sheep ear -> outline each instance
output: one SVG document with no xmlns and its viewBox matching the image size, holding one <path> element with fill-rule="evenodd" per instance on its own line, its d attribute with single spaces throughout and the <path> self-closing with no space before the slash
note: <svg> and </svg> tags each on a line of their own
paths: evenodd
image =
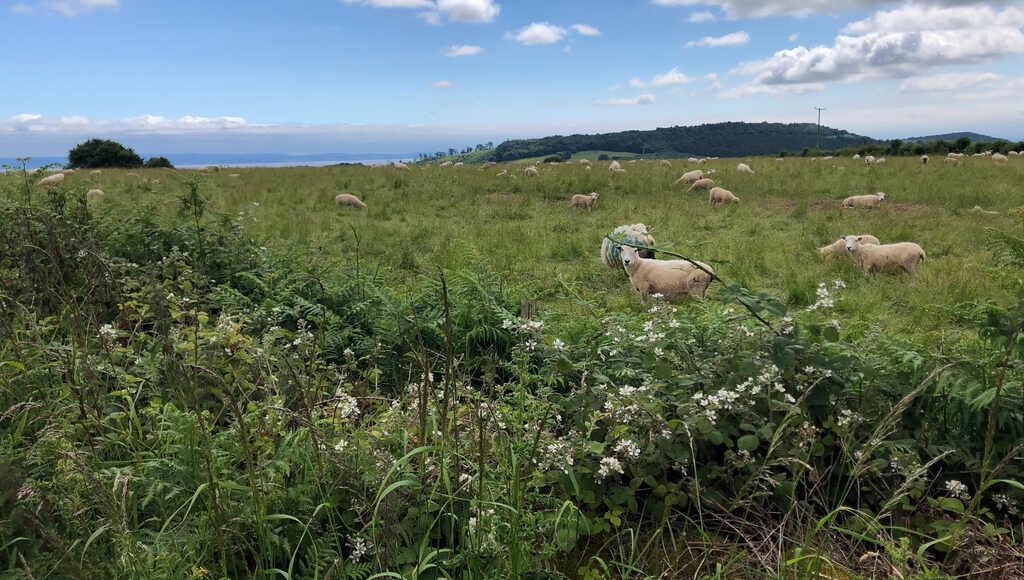
<svg viewBox="0 0 1024 580">
<path fill-rule="evenodd" d="M 863 236 L 858 236 L 857 239 L 858 242 L 862 241 Z"/>
</svg>

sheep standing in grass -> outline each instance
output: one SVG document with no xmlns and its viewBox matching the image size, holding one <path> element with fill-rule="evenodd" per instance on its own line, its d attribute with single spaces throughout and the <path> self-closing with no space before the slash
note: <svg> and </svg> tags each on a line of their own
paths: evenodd
<svg viewBox="0 0 1024 580">
<path fill-rule="evenodd" d="M 1008 157 L 999 153 L 994 153 L 991 157 L 993 161 L 999 162 L 1003 162 L 1008 161 Z"/>
<path fill-rule="evenodd" d="M 404 163 L 395 161 L 392 165 L 395 169 L 402 170 L 409 170 L 409 166 Z"/>
<path fill-rule="evenodd" d="M 740 202 L 740 198 L 737 197 L 730 191 L 720 187 L 713 187 L 709 193 L 709 203 L 733 202 L 736 203 Z"/>
<path fill-rule="evenodd" d="M 464 162 L 457 162 L 453 164 L 453 167 L 460 167 L 464 166 Z"/>
<path fill-rule="evenodd" d="M 704 172 L 698 169 L 684 173 L 675 183 L 676 184 L 682 183 L 685 184 L 692 184 L 698 180 L 704 177 Z"/>
<path fill-rule="evenodd" d="M 609 165 L 609 171 L 614 172 L 619 169 L 621 169 L 621 165 L 620 164 L 617 160 L 613 160 Z"/>
<path fill-rule="evenodd" d="M 443 167 L 449 167 L 453 165 L 454 164 L 450 161 L 445 161 L 438 166 Z"/>
<path fill-rule="evenodd" d="M 863 157 L 864 162 L 869 165 L 875 163 L 876 159 L 873 155 L 867 155 Z"/>
<path fill-rule="evenodd" d="M 921 158 L 920 158 L 923 165 L 927 165 L 929 161 L 929 156 L 927 155 L 922 155 Z"/>
<path fill-rule="evenodd" d="M 650 228 L 641 222 L 636 224 L 619 226 L 608 236 L 602 241 L 601 256 L 603 263 L 610 268 L 615 269 L 621 268 L 620 248 L 622 247 L 618 242 L 654 247 L 656 242 L 649 232 Z M 654 259 L 654 249 L 638 249 L 638 253 L 641 258 Z"/>
<path fill-rule="evenodd" d="M 92 175 L 99 175 L 103 172 L 101 170 L 97 169 L 95 170 L 93 170 L 89 173 Z"/>
<path fill-rule="evenodd" d="M 714 180 L 707 178 L 703 178 L 692 183 L 691 187 L 686 191 L 689 192 L 695 190 L 710 190 L 714 185 Z"/>
<path fill-rule="evenodd" d="M 529 166 L 524 169 L 524 171 L 525 175 L 530 176 L 538 176 L 539 172 L 537 168 L 533 166 Z"/>
<path fill-rule="evenodd" d="M 53 186 L 61 183 L 64 179 L 65 175 L 61 173 L 58 173 L 53 175 L 46 177 L 37 182 L 37 186 Z"/>
<path fill-rule="evenodd" d="M 612 168 L 610 171 L 615 174 L 625 174 L 626 170 L 620 167 L 615 167 L 617 168 Z"/>
<path fill-rule="evenodd" d="M 508 170 L 506 169 L 504 169 L 498 173 L 497 176 L 504 176 L 508 175 Z"/>
<path fill-rule="evenodd" d="M 885 199 L 886 195 L 884 192 L 879 192 L 875 194 L 846 197 L 841 205 L 845 208 L 874 208 L 878 207 L 881 201 Z"/>
<path fill-rule="evenodd" d="M 743 163 L 739 163 L 737 166 L 737 170 L 741 173 L 755 174 L 754 173 L 754 172 L 747 164 Z"/>
<path fill-rule="evenodd" d="M 848 254 L 846 247 L 846 235 L 838 239 L 834 242 L 818 249 L 819 253 L 822 257 L 837 254 Z M 876 245 L 880 244 L 878 238 L 868 234 L 856 236 L 862 245 Z"/>
<path fill-rule="evenodd" d="M 663 166 L 671 166 L 671 163 L 667 160 L 663 159 L 660 161 L 660 165 Z"/>
<path fill-rule="evenodd" d="M 588 159 L 583 158 L 585 159 L 580 159 L 579 163 L 582 165 L 590 167 L 591 163 Z"/>
<path fill-rule="evenodd" d="M 1009 151 L 1008 154 L 1008 156 L 1019 156 L 1020 154 L 1019 152 L 1015 151 Z"/>
<path fill-rule="evenodd" d="M 925 252 L 918 244 L 911 242 L 905 242 L 881 245 L 863 244 L 859 236 L 850 235 L 845 238 L 846 249 L 862 267 L 866 274 L 870 275 L 876 271 L 893 271 L 901 269 L 911 275 L 915 275 L 917 265 L 926 258 Z"/>
<path fill-rule="evenodd" d="M 571 197 L 571 206 L 576 207 L 586 208 L 591 212 L 596 202 L 599 194 L 593 191 L 590 195 L 576 194 Z"/>
<path fill-rule="evenodd" d="M 337 194 L 335 198 L 335 203 L 340 206 L 348 206 L 361 209 L 366 207 L 366 204 L 355 196 L 347 193 Z"/>
<path fill-rule="evenodd" d="M 92 198 L 101 197 L 105 194 L 101 189 L 96 188 L 88 190 L 86 194 L 87 198 Z"/>
<path fill-rule="evenodd" d="M 697 261 L 707 272 L 684 260 L 657 260 L 640 258 L 637 249 L 629 246 L 619 246 L 620 257 L 624 270 L 629 276 L 631 285 L 640 295 L 642 304 L 646 306 L 648 296 L 659 293 L 668 301 L 678 301 L 687 297 L 703 297 L 712 280 L 712 276 L 708 272 L 714 273 L 710 267 Z"/>
</svg>

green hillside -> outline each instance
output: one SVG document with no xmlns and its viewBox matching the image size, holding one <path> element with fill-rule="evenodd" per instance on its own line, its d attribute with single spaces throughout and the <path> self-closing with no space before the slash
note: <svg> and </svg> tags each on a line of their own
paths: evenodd
<svg viewBox="0 0 1024 580">
<path fill-rule="evenodd" d="M 495 149 L 491 159 L 498 162 L 555 154 L 572 155 L 579 151 L 596 150 L 627 152 L 650 156 L 668 157 L 703 156 L 741 156 L 771 154 L 784 150 L 799 150 L 816 147 L 818 138 L 818 127 L 814 124 L 749 123 L 729 122 L 684 127 L 679 126 L 643 131 L 633 131 L 588 135 L 554 136 L 536 139 L 510 140 L 501 144 Z M 821 149 L 830 150 L 876 142 L 871 138 L 828 127 L 821 127 Z"/>
</svg>

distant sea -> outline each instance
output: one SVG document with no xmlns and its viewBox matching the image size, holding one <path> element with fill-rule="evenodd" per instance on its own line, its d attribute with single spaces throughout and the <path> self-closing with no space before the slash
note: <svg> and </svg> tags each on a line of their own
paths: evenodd
<svg viewBox="0 0 1024 580">
<path fill-rule="evenodd" d="M 367 165 L 375 165 L 386 164 L 397 161 L 409 161 L 417 158 L 418 153 L 395 154 L 317 154 L 299 155 L 277 154 L 217 154 L 183 153 L 181 154 L 142 154 L 143 160 L 156 155 L 167 157 L 175 167 L 186 168 L 195 168 L 213 165 L 228 167 L 277 167 L 300 166 L 323 166 L 344 163 L 359 163 Z M 49 164 L 58 164 L 62 166 L 67 163 L 67 157 L 41 156 L 32 158 L 27 165 L 31 170 Z M 0 166 L 21 167 L 16 158 L 12 157 L 0 157 Z"/>
</svg>

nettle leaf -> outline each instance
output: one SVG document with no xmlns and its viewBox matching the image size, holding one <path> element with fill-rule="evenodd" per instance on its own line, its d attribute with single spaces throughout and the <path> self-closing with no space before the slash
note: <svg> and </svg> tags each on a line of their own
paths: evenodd
<svg viewBox="0 0 1024 580">
<path fill-rule="evenodd" d="M 737 448 L 750 452 L 756 450 L 759 444 L 759 438 L 755 435 L 745 435 L 737 438 Z"/>
</svg>

